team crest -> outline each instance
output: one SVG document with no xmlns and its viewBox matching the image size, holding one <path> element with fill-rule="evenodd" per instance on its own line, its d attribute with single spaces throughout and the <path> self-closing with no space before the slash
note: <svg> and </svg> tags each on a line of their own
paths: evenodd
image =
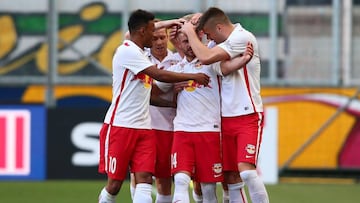
<svg viewBox="0 0 360 203">
<path fill-rule="evenodd" d="M 213 165 L 214 177 L 220 177 L 222 174 L 222 164 L 220 163 L 216 163 Z"/>
<path fill-rule="evenodd" d="M 202 68 L 202 64 L 203 63 L 199 62 L 195 64 L 195 68 L 200 69 Z"/>
<path fill-rule="evenodd" d="M 246 149 L 247 153 L 250 154 L 254 154 L 255 152 L 255 146 L 251 144 L 247 144 Z"/>
</svg>

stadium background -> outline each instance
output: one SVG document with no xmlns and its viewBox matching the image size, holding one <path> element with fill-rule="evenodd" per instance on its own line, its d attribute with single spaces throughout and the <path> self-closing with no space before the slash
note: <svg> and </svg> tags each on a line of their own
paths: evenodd
<svg viewBox="0 0 360 203">
<path fill-rule="evenodd" d="M 239 22 L 257 36 L 260 45 L 262 64 L 262 94 L 266 108 L 277 109 L 277 126 L 272 126 L 277 132 L 277 165 L 280 178 L 289 177 L 324 177 L 349 178 L 355 182 L 359 179 L 360 169 L 360 112 L 359 89 L 360 83 L 359 54 L 360 16 L 359 10 L 360 0 L 338 0 L 251 0 L 158 1 L 105 0 L 101 1 L 85 0 L 70 1 L 34 0 L 1 0 L 0 8 L 0 180 L 91 179 L 105 178 L 97 174 L 97 153 L 98 133 L 105 112 L 111 100 L 111 59 L 114 51 L 121 41 L 129 12 L 138 8 L 153 11 L 159 19 L 168 19 L 199 11 L 203 11 L 210 6 L 217 6 L 226 11 L 234 22 Z"/>
</svg>

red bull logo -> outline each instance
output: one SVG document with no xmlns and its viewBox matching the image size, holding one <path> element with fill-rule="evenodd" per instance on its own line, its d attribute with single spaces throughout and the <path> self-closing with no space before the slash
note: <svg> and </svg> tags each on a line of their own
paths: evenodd
<svg viewBox="0 0 360 203">
<path fill-rule="evenodd" d="M 27 110 L 0 110 L 0 175 L 28 175 L 30 172 L 30 112 Z"/>
<path fill-rule="evenodd" d="M 135 75 L 133 79 L 134 80 L 138 79 L 139 80 L 143 83 L 145 88 L 150 88 L 152 84 L 152 78 L 145 74 L 141 73 L 140 73 L 136 75 Z"/>
<path fill-rule="evenodd" d="M 204 87 L 204 86 L 200 84 L 193 80 L 189 80 L 188 82 L 188 86 L 184 88 L 186 91 L 191 92 L 195 91 L 197 87 L 198 88 Z M 206 87 L 212 88 L 209 83 Z"/>
<path fill-rule="evenodd" d="M 186 87 L 185 88 L 186 91 L 191 92 L 195 91 L 195 89 L 199 86 L 201 85 L 199 84 L 195 81 L 193 80 L 189 80 L 188 82 L 188 86 Z"/>
</svg>

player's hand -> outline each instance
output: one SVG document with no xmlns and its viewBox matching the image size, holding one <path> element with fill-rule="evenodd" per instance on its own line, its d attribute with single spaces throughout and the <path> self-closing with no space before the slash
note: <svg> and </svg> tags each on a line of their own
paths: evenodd
<svg viewBox="0 0 360 203">
<path fill-rule="evenodd" d="M 170 41 L 174 44 L 176 41 L 175 42 L 178 32 L 178 27 L 176 26 L 172 26 L 172 27 L 168 29 L 169 33 L 169 37 Z"/>
<path fill-rule="evenodd" d="M 202 15 L 202 13 L 195 13 L 191 19 L 191 21 L 190 22 L 194 25 L 198 25 L 200 19 Z"/>
<path fill-rule="evenodd" d="M 189 82 L 187 81 L 182 81 L 184 82 L 179 82 L 174 84 L 174 90 L 175 92 L 179 92 L 186 88 L 187 87 L 189 87 Z"/>
<path fill-rule="evenodd" d="M 192 31 L 195 31 L 196 28 L 195 25 L 190 22 L 185 22 L 181 27 L 179 31 L 184 33 L 187 34 Z"/>
<path fill-rule="evenodd" d="M 181 19 L 177 19 L 167 20 L 165 21 L 166 23 L 165 27 L 169 28 L 172 27 L 176 26 L 177 27 L 181 27 L 185 22 L 185 20 L 180 18 Z"/>
<path fill-rule="evenodd" d="M 243 54 L 247 61 L 248 62 L 250 61 L 253 56 L 254 52 L 253 48 L 253 44 L 250 42 L 248 42 L 247 45 L 246 49 L 244 53 L 245 54 Z"/>
<path fill-rule="evenodd" d="M 203 73 L 196 73 L 194 79 L 196 82 L 202 85 L 207 86 L 210 81 L 210 77 L 207 75 Z"/>
<path fill-rule="evenodd" d="M 184 19 L 173 19 L 171 20 L 167 20 L 155 22 L 155 29 L 166 28 L 170 28 L 174 26 L 179 27 L 181 27 L 185 21 Z"/>
</svg>

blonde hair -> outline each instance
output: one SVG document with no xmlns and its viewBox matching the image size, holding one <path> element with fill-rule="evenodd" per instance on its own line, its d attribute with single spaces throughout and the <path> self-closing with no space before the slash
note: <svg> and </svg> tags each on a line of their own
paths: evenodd
<svg viewBox="0 0 360 203">
<path fill-rule="evenodd" d="M 181 18 L 188 22 L 191 21 L 192 17 L 196 14 L 188 14 L 182 17 Z"/>
</svg>

